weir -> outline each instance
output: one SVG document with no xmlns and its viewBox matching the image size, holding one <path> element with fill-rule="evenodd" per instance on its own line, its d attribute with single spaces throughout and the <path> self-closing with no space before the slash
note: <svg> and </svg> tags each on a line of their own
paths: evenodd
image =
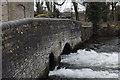
<svg viewBox="0 0 120 80">
<path fill-rule="evenodd" d="M 76 21 L 74 21 L 67 19 L 46 19 L 30 18 L 26 18 L 24 19 L 23 19 L 12 21 L 5 22 L 0 25 L 0 26 L 2 29 L 2 63 L 3 69 L 2 67 L 3 73 L 2 74 L 3 78 L 39 78 L 44 76 L 47 75 L 49 70 L 53 70 L 54 66 L 52 65 L 56 65 L 59 63 L 60 55 L 66 51 L 65 49 L 67 49 L 72 50 L 77 44 L 82 43 L 90 38 L 92 35 L 93 34 L 92 27 L 85 27 L 83 28 L 81 23 Z M 69 53 L 69 51 L 66 52 Z"/>
</svg>

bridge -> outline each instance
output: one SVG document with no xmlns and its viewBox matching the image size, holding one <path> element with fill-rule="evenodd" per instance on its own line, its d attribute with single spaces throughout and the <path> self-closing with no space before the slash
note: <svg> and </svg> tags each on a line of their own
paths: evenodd
<svg viewBox="0 0 120 80">
<path fill-rule="evenodd" d="M 22 19 L 13 21 L 3 22 L 0 26 L 2 29 L 2 71 L 3 69 L 2 74 L 3 78 L 39 78 L 44 76 L 48 74 L 49 70 L 53 70 L 56 64 L 57 65 L 59 63 L 60 59 L 60 55 L 66 53 L 66 54 L 71 52 L 78 44 L 82 43 L 87 40 L 92 36 L 92 28 L 90 27 L 82 27 L 82 23 L 75 21 L 74 21 L 67 19 L 49 19 L 29 18 L 24 18 L 26 19 Z"/>
</svg>

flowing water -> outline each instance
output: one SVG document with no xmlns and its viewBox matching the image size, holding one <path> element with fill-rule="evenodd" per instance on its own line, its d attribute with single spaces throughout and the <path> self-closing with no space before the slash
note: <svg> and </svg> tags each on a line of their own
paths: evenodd
<svg viewBox="0 0 120 80">
<path fill-rule="evenodd" d="M 50 71 L 49 76 L 49 78 L 54 78 L 54 80 L 62 80 L 59 78 L 66 78 L 68 80 L 77 80 L 72 78 L 112 78 L 114 80 L 117 78 L 119 78 L 119 72 L 120 68 L 119 57 L 118 59 L 120 52 L 120 43 L 119 41 L 120 39 L 116 37 L 111 37 L 113 38 L 96 38 L 92 39 L 80 46 L 80 48 L 76 51 L 78 52 L 71 53 L 67 55 L 62 55 L 61 57 L 61 61 L 59 66 L 55 66 L 57 67 L 52 71 Z"/>
</svg>

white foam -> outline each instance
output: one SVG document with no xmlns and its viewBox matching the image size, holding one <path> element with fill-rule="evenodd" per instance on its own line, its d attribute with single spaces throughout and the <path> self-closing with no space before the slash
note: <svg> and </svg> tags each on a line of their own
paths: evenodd
<svg viewBox="0 0 120 80">
<path fill-rule="evenodd" d="M 64 58 L 60 61 L 63 63 L 73 64 L 79 66 L 93 67 L 92 66 L 96 67 L 109 68 L 107 67 L 112 68 L 118 68 L 119 67 L 118 62 L 118 53 L 117 52 L 109 53 L 97 53 L 96 51 L 92 50 L 88 51 L 84 50 L 78 50 L 77 53 L 72 53 L 68 55 L 62 57 Z"/>
<path fill-rule="evenodd" d="M 62 68 L 57 70 L 51 71 L 50 70 L 49 76 L 53 76 L 54 75 L 62 77 L 71 78 L 118 78 L 118 74 L 116 73 L 110 73 L 107 71 L 94 71 L 91 69 L 68 69 Z"/>
</svg>

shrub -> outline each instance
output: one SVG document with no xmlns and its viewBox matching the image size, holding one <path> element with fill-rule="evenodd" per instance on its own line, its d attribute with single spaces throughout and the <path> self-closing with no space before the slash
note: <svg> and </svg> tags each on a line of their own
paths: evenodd
<svg viewBox="0 0 120 80">
<path fill-rule="evenodd" d="M 43 17 L 47 18 L 48 17 L 47 14 L 40 14 L 34 17 L 38 18 Z"/>
</svg>

